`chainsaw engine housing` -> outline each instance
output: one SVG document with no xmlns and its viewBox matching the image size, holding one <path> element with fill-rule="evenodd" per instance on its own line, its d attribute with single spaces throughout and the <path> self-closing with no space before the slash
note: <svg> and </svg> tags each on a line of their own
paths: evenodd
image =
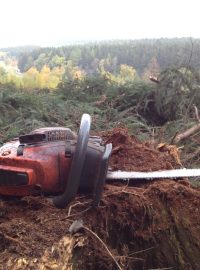
<svg viewBox="0 0 200 270">
<path fill-rule="evenodd" d="M 29 134 L 20 136 L 19 138 L 7 143 L 0 148 L 0 195 L 23 196 L 41 194 L 50 194 L 54 195 L 63 193 L 68 183 L 68 178 L 70 173 L 73 157 L 77 147 L 77 135 L 68 128 L 53 128 L 49 127 L 35 130 Z M 102 145 L 101 138 L 99 137 L 89 137 L 79 184 L 76 188 L 80 191 L 98 193 L 97 189 L 99 184 L 99 181 L 103 183 L 105 179 L 100 180 L 100 177 L 106 178 L 107 164 L 111 150 Z M 79 171 L 79 164 L 75 164 L 75 169 Z M 66 188 L 70 189 L 70 185 Z"/>
</svg>

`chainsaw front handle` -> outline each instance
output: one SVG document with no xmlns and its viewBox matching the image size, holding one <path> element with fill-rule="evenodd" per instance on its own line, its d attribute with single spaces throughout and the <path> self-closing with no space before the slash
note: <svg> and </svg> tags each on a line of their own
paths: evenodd
<svg viewBox="0 0 200 270">
<path fill-rule="evenodd" d="M 87 147 L 89 139 L 89 136 L 91 124 L 91 118 L 89 114 L 83 114 L 78 134 L 76 147 L 72 160 L 71 168 L 69 173 L 69 177 L 63 194 L 54 197 L 53 200 L 54 205 L 59 208 L 65 208 L 70 201 L 74 198 L 77 193 L 79 186 L 84 163 L 86 155 Z"/>
</svg>

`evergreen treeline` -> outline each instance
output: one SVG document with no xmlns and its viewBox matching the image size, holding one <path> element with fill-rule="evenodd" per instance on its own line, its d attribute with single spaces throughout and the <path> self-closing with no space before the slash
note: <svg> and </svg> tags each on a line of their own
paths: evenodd
<svg viewBox="0 0 200 270">
<path fill-rule="evenodd" d="M 121 85 L 125 83 L 142 79 L 148 81 L 150 75 L 157 75 L 167 68 L 179 68 L 183 66 L 192 67 L 198 70 L 200 66 L 199 60 L 200 56 L 200 40 L 196 39 L 183 38 L 179 39 L 174 39 L 140 40 L 118 41 L 111 41 L 77 45 L 73 45 L 54 48 L 43 48 L 31 46 L 2 49 L 0 51 L 0 83 L 8 83 L 13 82 L 18 88 L 31 89 L 45 89 L 43 88 L 55 89 L 62 81 L 79 81 L 84 80 L 88 77 L 103 78 L 111 81 L 116 84 Z"/>
<path fill-rule="evenodd" d="M 143 76 L 147 69 L 163 70 L 169 67 L 175 66 L 190 65 L 199 69 L 200 65 L 199 59 L 200 57 L 200 39 L 180 38 L 181 39 L 176 38 L 174 39 L 131 40 L 129 41 L 113 41 L 94 43 L 82 45 L 74 45 L 55 48 L 39 48 L 33 49 L 30 53 L 30 47 L 28 52 L 21 52 L 18 56 L 18 64 L 22 73 L 26 71 L 33 66 L 40 70 L 44 65 L 48 65 L 51 68 L 62 65 L 68 61 L 72 61 L 73 66 L 77 66 L 82 69 L 88 74 L 98 74 L 99 66 L 104 65 L 105 69 L 114 74 L 118 72 L 120 65 L 125 64 L 135 68 L 139 76 Z"/>
</svg>

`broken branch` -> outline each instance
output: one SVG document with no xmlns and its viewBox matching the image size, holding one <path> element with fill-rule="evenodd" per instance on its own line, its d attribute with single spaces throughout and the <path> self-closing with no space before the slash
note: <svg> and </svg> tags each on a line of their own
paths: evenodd
<svg viewBox="0 0 200 270">
<path fill-rule="evenodd" d="M 111 252 L 101 238 L 95 233 L 90 229 L 88 227 L 82 226 L 82 228 L 83 228 L 91 234 L 97 239 L 99 240 L 106 250 L 107 252 L 113 260 L 118 268 L 118 269 L 122 270 L 121 266 L 119 264 Z"/>
<path fill-rule="evenodd" d="M 195 117 L 198 122 L 200 123 L 199 114 L 197 107 L 194 105 L 193 105 L 195 113 Z"/>
<path fill-rule="evenodd" d="M 184 162 L 187 162 L 195 158 L 200 155 L 200 147 L 198 147 L 195 151 L 194 153 L 188 155 L 184 160 Z"/>
<path fill-rule="evenodd" d="M 180 141 L 189 137 L 200 130 L 200 121 L 199 123 L 188 129 L 182 133 L 178 134 L 174 139 L 174 143 L 176 144 L 180 142 Z"/>
</svg>

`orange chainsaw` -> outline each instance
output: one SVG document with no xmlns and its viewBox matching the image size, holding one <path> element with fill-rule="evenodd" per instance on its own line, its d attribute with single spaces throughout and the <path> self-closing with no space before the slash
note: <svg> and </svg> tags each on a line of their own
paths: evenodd
<svg viewBox="0 0 200 270">
<path fill-rule="evenodd" d="M 121 179 L 144 179 L 167 178 L 193 177 L 200 176 L 200 169 L 182 169 L 165 171 L 149 172 L 124 172 L 118 171 L 112 172 L 108 171 L 108 163 L 112 148 L 112 144 L 103 145 L 100 137 L 90 135 L 91 117 L 87 114 L 82 115 L 78 136 L 68 128 L 58 127 L 41 128 L 33 131 L 29 134 L 24 135 L 3 145 L 0 149 L 0 195 L 13 196 L 22 196 L 44 194 L 49 195 L 53 195 L 53 202 L 56 207 L 63 208 L 72 200 L 79 191 L 89 193 L 93 193 L 93 200 L 95 207 L 99 203 L 104 184 L 106 179 L 114 180 Z"/>
<path fill-rule="evenodd" d="M 68 128 L 58 127 L 41 128 L 33 131 L 29 134 L 23 135 L 16 139 L 7 143 L 0 148 L 0 194 L 11 196 L 22 196 L 42 194 L 49 194 L 54 195 L 53 201 L 55 206 L 62 208 L 66 206 L 76 194 L 78 190 L 86 192 L 93 192 L 94 196 L 94 204 L 97 205 L 101 195 L 107 172 L 108 162 L 112 148 L 111 144 L 104 146 L 100 137 L 89 135 L 91 123 L 91 117 L 87 114 L 82 115 L 78 136 Z"/>
</svg>

